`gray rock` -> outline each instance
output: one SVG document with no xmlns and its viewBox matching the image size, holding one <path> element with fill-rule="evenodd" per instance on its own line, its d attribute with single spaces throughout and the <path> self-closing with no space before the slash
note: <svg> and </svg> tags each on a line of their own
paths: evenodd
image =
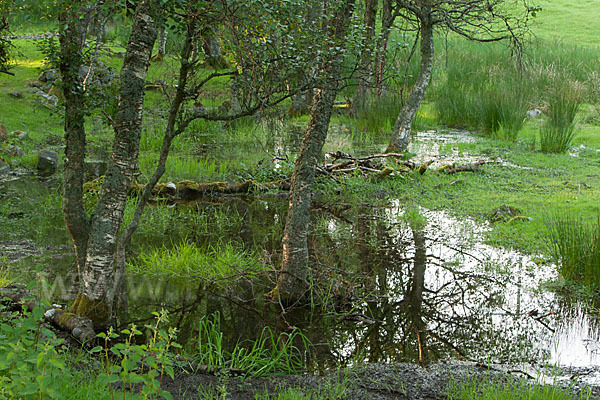
<svg viewBox="0 0 600 400">
<path fill-rule="evenodd" d="M 28 138 L 28 136 L 27 132 L 23 131 L 13 131 L 12 133 L 11 131 L 11 136 L 12 136 L 20 140 L 24 140 Z"/>
<path fill-rule="evenodd" d="M 13 91 L 9 93 L 9 95 L 15 98 L 19 99 L 24 97 L 23 93 L 20 92 L 16 90 L 13 90 Z"/>
<path fill-rule="evenodd" d="M 48 105 L 49 105 L 53 107 L 57 107 L 59 99 L 56 96 L 44 93 L 41 96 L 44 100 L 47 106 Z"/>
<path fill-rule="evenodd" d="M 55 151 L 49 150 L 41 150 L 38 152 L 37 163 L 37 168 L 40 172 L 45 173 L 55 173 L 58 167 L 59 155 Z"/>
<path fill-rule="evenodd" d="M 542 111 L 536 108 L 537 109 L 528 110 L 526 114 L 527 114 L 527 117 L 532 118 L 536 118 L 542 115 Z"/>
<path fill-rule="evenodd" d="M 38 81 L 34 81 L 26 83 L 26 87 L 27 86 L 31 88 L 40 88 L 44 86 L 42 82 Z"/>
<path fill-rule="evenodd" d="M 52 69 L 48 69 L 43 71 L 42 72 L 38 78 L 38 81 L 43 82 L 51 82 L 55 81 L 58 77 L 58 74 L 56 70 Z"/>
</svg>

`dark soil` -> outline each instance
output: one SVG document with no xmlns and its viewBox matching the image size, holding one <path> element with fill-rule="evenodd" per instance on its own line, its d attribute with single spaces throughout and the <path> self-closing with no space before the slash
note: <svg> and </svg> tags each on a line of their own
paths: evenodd
<svg viewBox="0 0 600 400">
<path fill-rule="evenodd" d="M 254 399 L 256 394 L 268 393 L 273 394 L 283 391 L 288 388 L 294 388 L 306 393 L 310 392 L 323 394 L 337 384 L 342 384 L 346 389 L 340 398 L 363 400 L 385 400 L 389 399 L 416 400 L 446 400 L 454 384 L 461 382 L 496 382 L 500 384 L 515 383 L 524 376 L 520 373 L 510 374 L 501 370 L 467 362 L 452 361 L 423 367 L 413 364 L 370 364 L 358 366 L 325 376 L 305 375 L 251 379 L 249 378 L 193 374 L 181 372 L 176 375 L 174 380 L 163 381 L 162 388 L 170 392 L 177 399 L 192 399 L 205 398 L 209 394 L 228 393 L 226 399 L 239 400 Z M 565 386 L 576 393 L 583 389 L 574 381 Z M 600 387 L 592 387 L 592 398 L 600 398 Z M 524 384 L 534 384 L 533 379 Z"/>
</svg>

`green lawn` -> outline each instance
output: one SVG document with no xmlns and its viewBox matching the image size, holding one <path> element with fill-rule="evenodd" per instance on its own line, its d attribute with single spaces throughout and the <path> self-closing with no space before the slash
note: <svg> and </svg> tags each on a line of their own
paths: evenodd
<svg viewBox="0 0 600 400">
<path fill-rule="evenodd" d="M 558 40 L 569 43 L 585 46 L 598 46 L 600 43 L 600 33 L 598 27 L 600 23 L 600 0 L 537 0 L 537 4 L 541 6 L 542 10 L 533 21 L 532 28 L 534 34 L 541 39 L 548 40 Z"/>
</svg>

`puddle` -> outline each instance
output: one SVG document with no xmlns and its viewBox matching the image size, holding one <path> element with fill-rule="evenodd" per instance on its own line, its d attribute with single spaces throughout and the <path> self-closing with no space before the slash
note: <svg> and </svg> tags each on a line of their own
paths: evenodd
<svg viewBox="0 0 600 400">
<path fill-rule="evenodd" d="M 414 137 L 408 147 L 409 152 L 416 155 L 410 159 L 418 164 L 432 160 L 431 168 L 438 168 L 444 165 L 462 165 L 473 164 L 483 160 L 486 164 L 493 163 L 509 167 L 523 169 L 531 169 L 533 168 L 518 165 L 504 160 L 500 157 L 493 158 L 458 150 L 458 148 L 452 148 L 449 154 L 447 150 L 441 151 L 442 146 L 455 143 L 475 143 L 478 139 L 473 132 L 460 130 L 437 131 L 433 130 L 418 132 Z"/>
<path fill-rule="evenodd" d="M 338 276 L 336 271 L 343 270 L 356 279 L 333 287 L 329 303 L 283 313 L 279 305 L 269 302 L 264 295 L 274 286 L 275 275 L 261 282 L 241 282 L 235 286 L 235 293 L 209 287 L 202 282 L 172 280 L 131 275 L 126 277 L 126 292 L 121 301 L 119 321 L 125 327 L 129 321 L 141 325 L 151 320 L 153 311 L 165 307 L 171 316 L 171 323 L 179 329 L 179 340 L 185 342 L 195 337 L 199 318 L 215 312 L 220 312 L 226 347 L 232 348 L 237 342 L 256 338 L 265 326 L 283 332 L 293 326 L 300 327 L 312 344 L 306 351 L 308 366 L 316 370 L 366 362 L 424 362 L 459 358 L 510 366 L 538 377 L 543 366 L 552 366 L 565 381 L 575 375 L 582 381 L 600 384 L 600 333 L 598 315 L 545 289 L 543 283 L 557 279 L 556 268 L 551 265 L 539 265 L 529 257 L 510 250 L 495 248 L 482 243 L 487 226 L 465 219 L 457 220 L 445 212 L 420 209 L 427 222 L 422 228 L 413 230 L 406 222 L 404 204 L 392 199 L 386 208 L 373 208 L 368 205 L 314 208 L 309 246 L 317 271 L 329 278 Z M 247 249 L 265 253 L 276 266 L 279 260 L 282 228 L 288 203 L 280 199 L 225 198 L 210 204 L 177 205 L 165 211 L 162 222 L 154 219 L 152 229 L 141 229 L 134 239 L 134 254 L 151 246 L 171 246 L 186 238 L 201 246 L 222 241 L 235 241 Z M 10 238 L 0 237 L 0 258 L 4 255 L 23 280 L 42 276 L 50 283 L 44 293 L 51 299 L 70 299 L 74 280 L 72 251 L 61 223 L 62 217 L 57 214 L 54 229 L 40 232 L 2 232 Z M 25 219 L 40 213 L 40 200 L 57 187 L 30 175 L 0 181 L 0 200 L 8 204 L 3 213 L 23 212 Z M 443 163 L 438 144 L 477 139 L 461 132 L 433 133 L 420 133 L 416 145 L 421 156 Z M 478 161 L 481 157 L 457 154 L 451 162 L 466 163 Z M 274 141 L 273 154 L 284 153 L 290 149 Z M 47 266 L 44 271 L 35 271 L 35 264 Z"/>
</svg>

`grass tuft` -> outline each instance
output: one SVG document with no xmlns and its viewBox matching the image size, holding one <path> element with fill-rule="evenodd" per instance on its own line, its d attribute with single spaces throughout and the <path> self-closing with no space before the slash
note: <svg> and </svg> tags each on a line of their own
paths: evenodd
<svg viewBox="0 0 600 400">
<path fill-rule="evenodd" d="M 202 318 L 199 323 L 196 354 L 193 360 L 199 364 L 218 371 L 226 368 L 244 371 L 247 376 L 258 377 L 269 375 L 289 375 L 298 373 L 303 370 L 302 356 L 298 348 L 294 347 L 294 342 L 301 340 L 306 347 L 308 339 L 296 328 L 290 333 L 283 333 L 277 335 L 268 327 L 264 328 L 260 336 L 256 341 L 248 343 L 238 343 L 232 352 L 228 352 L 223 345 L 223 335 L 220 324 L 220 316 L 218 312 L 210 316 Z"/>
<path fill-rule="evenodd" d="M 137 259 L 128 263 L 128 270 L 132 272 L 151 275 L 164 275 L 176 278 L 199 279 L 211 281 L 224 280 L 245 274 L 250 274 L 261 270 L 261 264 L 256 254 L 245 250 L 235 243 L 221 243 L 201 248 L 185 239 L 182 243 L 177 244 L 170 248 L 164 246 L 139 255 Z"/>
<path fill-rule="evenodd" d="M 580 106 L 580 91 L 576 83 L 568 82 L 557 83 L 550 91 L 549 100 L 549 115 L 547 120 L 540 130 L 540 136 L 541 150 L 546 153 L 562 153 L 567 151 L 575 136 L 576 131 L 575 118 Z"/>
<path fill-rule="evenodd" d="M 576 217 L 570 214 L 563 213 L 554 215 L 550 218 L 549 233 L 549 240 L 551 251 L 559 265 L 560 272 L 568 281 L 581 281 L 590 286 L 600 288 L 600 216 L 593 220 Z"/>
</svg>

